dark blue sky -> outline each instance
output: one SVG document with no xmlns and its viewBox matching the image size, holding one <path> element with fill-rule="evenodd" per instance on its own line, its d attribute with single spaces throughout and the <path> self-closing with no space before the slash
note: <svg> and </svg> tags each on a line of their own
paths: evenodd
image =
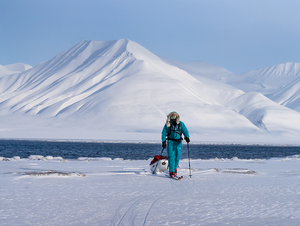
<svg viewBox="0 0 300 226">
<path fill-rule="evenodd" d="M 300 1 L 296 0 L 160 0 L 22 0 L 0 0 L 0 64 L 4 65 L 21 62 L 34 66 L 43 61 L 49 60 L 57 54 L 83 40 L 114 40 L 124 38 L 132 40 L 137 42 L 155 54 L 183 62 L 187 62 L 197 60 L 204 61 L 224 67 L 232 72 L 239 73 L 277 64 L 289 62 L 300 62 L 300 26 Z"/>
</svg>

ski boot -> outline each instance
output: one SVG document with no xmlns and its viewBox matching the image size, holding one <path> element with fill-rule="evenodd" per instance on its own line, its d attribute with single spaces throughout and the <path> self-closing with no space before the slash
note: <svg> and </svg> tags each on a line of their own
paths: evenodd
<svg viewBox="0 0 300 226">
<path fill-rule="evenodd" d="M 172 178 L 176 177 L 175 176 L 175 172 L 169 172 L 169 176 Z"/>
</svg>

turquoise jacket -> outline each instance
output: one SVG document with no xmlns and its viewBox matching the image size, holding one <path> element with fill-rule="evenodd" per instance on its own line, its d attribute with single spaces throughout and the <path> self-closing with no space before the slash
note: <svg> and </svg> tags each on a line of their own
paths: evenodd
<svg viewBox="0 0 300 226">
<path fill-rule="evenodd" d="M 189 133 L 184 123 L 180 121 L 181 126 L 180 131 L 181 129 L 180 134 L 175 131 L 171 131 L 171 133 L 170 130 L 171 130 L 171 126 L 169 127 L 168 128 L 166 123 L 164 126 L 162 131 L 162 135 L 161 138 L 163 143 L 167 138 L 167 134 L 169 139 L 173 140 L 177 140 L 181 139 L 182 134 L 184 134 L 184 137 L 189 137 Z M 180 124 L 177 124 L 176 127 L 178 130 L 178 125 Z M 168 135 L 169 132 L 170 132 L 170 134 Z"/>
</svg>

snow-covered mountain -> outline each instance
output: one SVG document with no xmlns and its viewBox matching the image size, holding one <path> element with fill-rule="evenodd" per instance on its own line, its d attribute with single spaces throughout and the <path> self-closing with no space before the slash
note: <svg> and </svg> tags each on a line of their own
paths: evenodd
<svg viewBox="0 0 300 226">
<path fill-rule="evenodd" d="M 288 84 L 279 89 L 275 92 L 267 96 L 274 101 L 284 106 L 297 111 L 300 112 L 300 74 L 299 77 L 294 80 Z"/>
<path fill-rule="evenodd" d="M 255 70 L 246 73 L 240 74 L 230 74 L 224 75 L 220 81 L 224 82 L 242 90 L 246 92 L 259 92 L 263 94 L 270 99 L 281 105 L 300 112 L 300 99 L 299 101 L 300 85 L 299 83 L 300 79 L 300 63 L 285 63 Z"/>
<path fill-rule="evenodd" d="M 15 63 L 17 64 L 5 65 L 0 65 L 0 77 L 4 77 L 2 76 L 18 73 L 20 73 L 32 68 L 33 67 L 27 64 L 21 63 Z"/>
<path fill-rule="evenodd" d="M 279 90 L 291 82 L 300 77 L 300 63 L 286 63 L 284 64 L 274 65 L 269 67 L 263 68 L 240 74 L 226 76 L 223 81 L 241 89 L 246 92 L 255 91 L 260 92 L 263 94 L 271 94 Z"/>
<path fill-rule="evenodd" d="M 56 56 L 51 60 L 44 62 L 29 70 L 16 74 L 7 75 L 0 78 L 0 113 L 2 119 L 0 133 L 1 137 L 10 137 L 70 138 L 125 139 L 152 139 L 159 140 L 161 131 L 168 113 L 175 110 L 180 114 L 182 119 L 188 127 L 194 140 L 237 141 L 241 139 L 250 140 L 258 137 L 282 134 L 300 134 L 300 114 L 274 102 L 258 92 L 246 92 L 224 83 L 224 79 L 236 76 L 227 70 L 207 63 L 197 62 L 186 64 L 160 58 L 135 42 L 124 39 L 115 41 L 83 41 Z"/>
</svg>

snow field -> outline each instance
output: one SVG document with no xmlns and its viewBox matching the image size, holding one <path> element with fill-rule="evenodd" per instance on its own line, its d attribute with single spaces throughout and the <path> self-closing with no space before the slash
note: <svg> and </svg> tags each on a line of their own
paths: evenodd
<svg viewBox="0 0 300 226">
<path fill-rule="evenodd" d="M 235 158 L 229 159 L 191 160 L 192 172 L 192 179 L 189 178 L 188 160 L 184 159 L 180 163 L 179 175 L 184 175 L 184 179 L 178 181 L 165 177 L 166 173 L 151 175 L 149 167 L 150 160 L 132 161 L 128 160 L 103 158 L 81 158 L 77 160 L 64 160 L 54 159 L 48 160 L 12 159 L 0 162 L 0 217 L 1 225 L 250 225 L 298 225 L 300 216 L 300 184 L 299 155 L 286 158 L 263 160 L 265 159 L 243 160 Z"/>
</svg>

